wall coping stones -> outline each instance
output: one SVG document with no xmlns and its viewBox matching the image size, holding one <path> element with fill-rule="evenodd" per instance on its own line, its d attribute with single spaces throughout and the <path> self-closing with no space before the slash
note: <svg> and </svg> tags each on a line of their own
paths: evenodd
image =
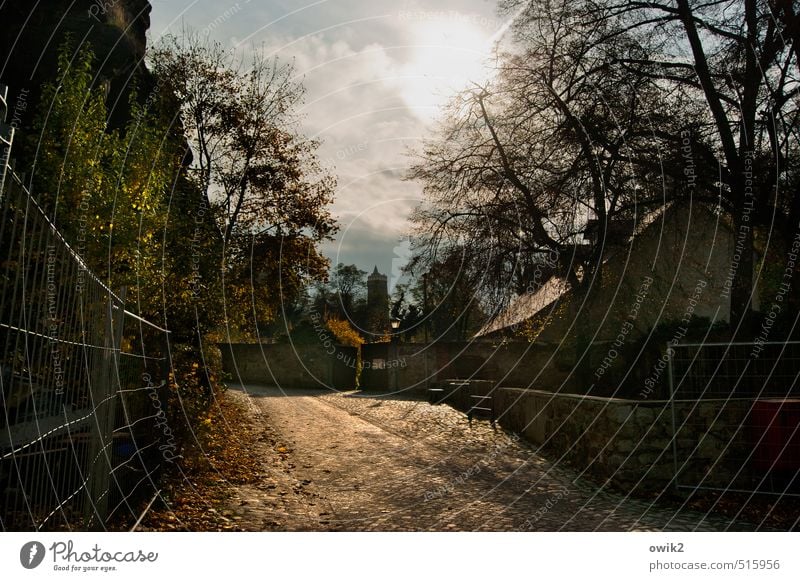
<svg viewBox="0 0 800 581">
<path fill-rule="evenodd" d="M 622 398 L 617 398 L 568 393 L 553 392 L 528 388 L 521 388 L 504 386 L 497 389 L 536 395 L 553 399 L 556 398 L 573 399 L 618 405 L 658 406 L 662 407 L 673 402 L 678 403 L 696 403 L 700 401 L 705 403 L 718 402 L 729 402 L 752 401 L 752 398 L 741 397 L 721 398 L 705 398 L 701 400 L 693 399 L 661 399 L 645 400 Z"/>
</svg>

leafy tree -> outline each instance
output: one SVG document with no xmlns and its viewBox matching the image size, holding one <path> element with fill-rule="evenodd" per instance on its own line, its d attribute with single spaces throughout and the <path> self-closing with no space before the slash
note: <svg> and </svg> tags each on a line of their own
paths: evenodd
<svg viewBox="0 0 800 581">
<path fill-rule="evenodd" d="M 366 272 L 361 270 L 355 265 L 346 265 L 340 262 L 334 270 L 331 279 L 331 284 L 332 290 L 336 293 L 341 310 L 345 316 L 353 314 L 354 305 L 357 301 L 366 299 Z"/>
<path fill-rule="evenodd" d="M 361 270 L 355 265 L 346 265 L 339 262 L 329 275 L 329 282 L 317 284 L 314 289 L 313 310 L 321 315 L 326 319 L 335 319 L 347 320 L 357 328 L 363 330 L 366 325 L 366 272 Z"/>
<path fill-rule="evenodd" d="M 391 306 L 390 317 L 400 322 L 399 326 L 396 332 L 401 340 L 405 341 L 424 340 L 425 336 L 424 331 L 425 320 L 422 306 L 415 303 L 410 297 L 412 290 L 408 285 L 397 284 L 394 294 Z"/>
<path fill-rule="evenodd" d="M 470 270 L 466 264 L 467 254 L 453 249 L 448 255 L 439 257 L 436 262 L 426 265 L 427 269 L 424 275 L 416 279 L 416 284 L 411 288 L 412 303 L 417 305 L 412 316 L 410 307 L 406 314 L 409 319 L 406 323 L 408 330 L 415 329 L 411 316 L 419 318 L 415 328 L 422 328 L 423 336 L 428 335 L 429 341 L 469 341 L 487 319 L 476 286 L 470 277 Z M 420 263 L 412 264 L 410 268 L 418 267 Z"/>
<path fill-rule="evenodd" d="M 365 340 L 350 324 L 348 321 L 335 318 L 331 318 L 326 322 L 326 326 L 336 338 L 338 342 L 344 345 L 357 348 L 364 344 Z"/>
<path fill-rule="evenodd" d="M 327 327 L 336 339 L 339 344 L 356 348 L 355 375 L 355 387 L 360 386 L 360 379 L 363 367 L 361 347 L 366 341 L 350 323 L 349 321 L 336 318 L 331 318 L 326 323 Z"/>
<path fill-rule="evenodd" d="M 139 105 L 135 91 L 131 93 L 130 120 L 123 131 L 108 129 L 104 86 L 93 86 L 94 55 L 90 46 L 85 44 L 74 54 L 68 40 L 60 49 L 58 59 L 58 83 L 47 83 L 43 88 L 41 105 L 26 147 L 25 157 L 35 160 L 32 180 L 35 196 L 95 273 L 104 273 L 106 281 L 112 288 L 128 286 L 128 300 L 139 305 L 143 313 L 156 313 L 160 307 L 159 294 L 151 292 L 164 284 L 161 249 L 156 245 L 163 234 L 167 195 L 180 167 L 181 156 L 178 143 L 162 112 Z"/>
<path fill-rule="evenodd" d="M 25 157 L 34 160 L 32 181 L 38 201 L 71 241 L 78 241 L 79 251 L 94 265 L 101 256 L 88 254 L 107 249 L 107 240 L 103 234 L 109 230 L 108 214 L 100 211 L 106 209 L 109 202 L 107 192 L 114 190 L 112 166 L 119 139 L 116 133 L 106 133 L 106 112 L 103 88 L 93 86 L 93 54 L 87 44 L 73 57 L 69 42 L 60 48 L 58 59 L 58 81 L 45 85 L 33 129 L 25 145 Z M 74 215 L 80 215 L 82 220 L 70 220 Z"/>
<path fill-rule="evenodd" d="M 301 101 L 304 89 L 294 81 L 294 67 L 266 57 L 257 49 L 247 67 L 219 45 L 187 32 L 181 37 L 168 37 L 152 55 L 153 68 L 160 78 L 169 79 L 168 89 L 177 99 L 193 156 L 190 173 L 207 200 L 224 248 L 221 264 L 229 329 L 252 330 L 276 318 L 281 301 L 292 301 L 312 281 L 324 279 L 328 261 L 318 253 L 318 244 L 332 235 L 337 229 L 328 209 L 335 184 L 333 177 L 323 171 L 316 157 L 317 142 L 307 139 L 298 132 L 294 110 Z"/>
<path fill-rule="evenodd" d="M 75 52 L 68 40 L 58 53 L 58 79 L 44 85 L 40 107 L 22 156 L 33 166 L 33 192 L 67 239 L 94 272 L 100 274 L 112 290 L 126 285 L 128 308 L 155 322 L 165 321 L 172 335 L 174 386 L 182 396 L 181 407 L 191 416 L 209 404 L 212 390 L 221 373 L 219 357 L 204 343 L 221 322 L 218 262 L 221 246 L 214 222 L 203 218 L 204 206 L 196 186 L 186 178 L 183 163 L 185 150 L 181 127 L 174 124 L 169 96 L 154 90 L 143 100 L 136 90 L 131 91 L 127 120 L 122 129 L 111 129 L 106 122 L 108 114 L 104 85 L 94 85 L 96 62 L 91 48 L 87 43 Z"/>
</svg>

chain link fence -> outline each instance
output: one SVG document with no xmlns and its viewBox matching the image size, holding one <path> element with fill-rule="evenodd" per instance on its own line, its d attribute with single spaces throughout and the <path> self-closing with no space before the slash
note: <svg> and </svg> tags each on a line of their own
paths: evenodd
<svg viewBox="0 0 800 581">
<path fill-rule="evenodd" d="M 800 342 L 773 342 L 769 343 L 715 343 L 674 345 L 670 348 L 669 377 L 674 434 L 673 441 L 676 481 L 679 488 L 800 496 Z"/>
<path fill-rule="evenodd" d="M 117 529 L 135 523 L 147 502 L 158 494 L 161 468 L 177 456 L 177 448 L 166 420 L 167 385 L 169 370 L 167 351 L 168 332 L 125 309 L 125 289 L 114 293 L 94 275 L 49 220 L 20 179 L 8 166 L 9 151 L 5 151 L 0 169 L 2 180 L 0 203 L 0 419 L 0 530 L 92 530 Z"/>
</svg>

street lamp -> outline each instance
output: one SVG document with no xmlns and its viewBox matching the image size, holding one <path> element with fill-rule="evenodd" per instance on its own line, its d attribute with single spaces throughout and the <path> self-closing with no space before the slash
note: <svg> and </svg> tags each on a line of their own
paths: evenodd
<svg viewBox="0 0 800 581">
<path fill-rule="evenodd" d="M 398 391 L 398 373 L 397 369 L 398 365 L 398 347 L 397 332 L 401 323 L 400 319 L 394 317 L 390 319 L 390 323 L 392 331 L 391 335 L 389 359 L 390 369 L 389 367 L 390 390 L 394 392 Z"/>
</svg>

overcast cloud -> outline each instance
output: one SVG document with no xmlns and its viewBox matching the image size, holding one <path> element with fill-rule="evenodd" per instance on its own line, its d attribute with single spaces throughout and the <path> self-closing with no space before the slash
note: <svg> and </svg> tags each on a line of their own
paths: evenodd
<svg viewBox="0 0 800 581">
<path fill-rule="evenodd" d="M 407 151 L 425 137 L 438 108 L 452 91 L 479 77 L 493 37 L 501 28 L 494 0 L 440 0 L 433 2 L 374 0 L 308 0 L 303 2 L 250 0 L 232 2 L 213 0 L 152 0 L 151 43 L 166 31 L 179 32 L 183 23 L 227 45 L 244 50 L 253 44 L 264 44 L 268 51 L 294 62 L 308 94 L 302 111 L 304 132 L 323 141 L 320 154 L 338 177 L 337 197 L 333 210 L 342 227 L 336 241 L 323 249 L 333 262 L 353 263 L 370 272 L 374 264 L 389 276 L 408 255 L 408 244 L 401 238 L 408 229 L 407 217 L 421 199 L 421 186 L 401 180 L 409 162 Z"/>
</svg>

